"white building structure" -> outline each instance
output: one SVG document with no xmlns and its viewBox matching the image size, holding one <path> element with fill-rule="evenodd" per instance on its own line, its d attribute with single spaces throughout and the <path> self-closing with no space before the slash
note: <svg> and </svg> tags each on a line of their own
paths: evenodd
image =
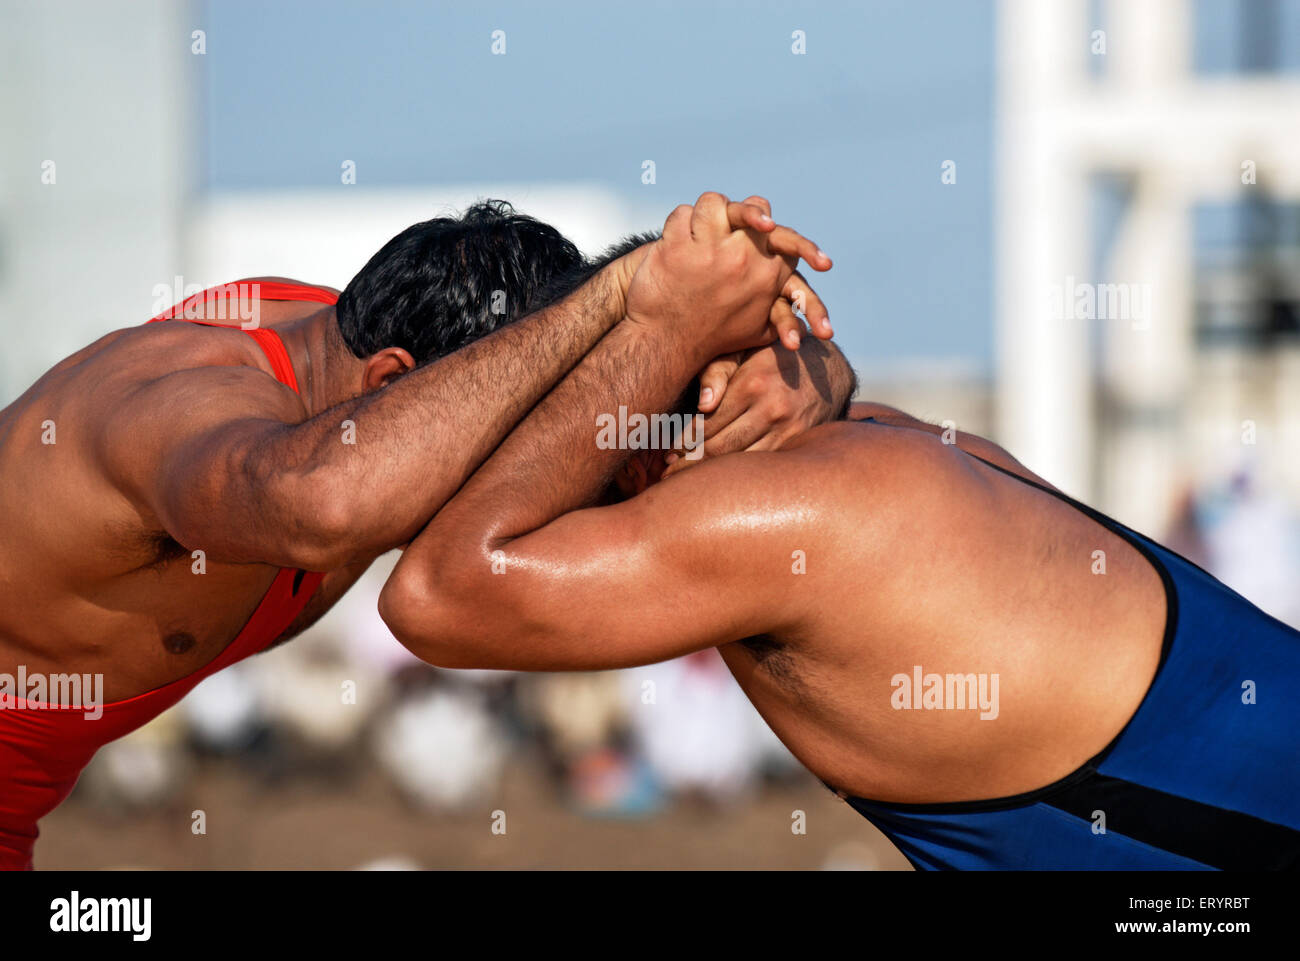
<svg viewBox="0 0 1300 961">
<path fill-rule="evenodd" d="M 1264 484 L 1300 500 L 1300 444 L 1300 360 L 1292 346 L 1264 352 L 1202 344 L 1196 335 L 1197 303 L 1251 298 L 1240 276 L 1193 276 L 1192 209 L 1196 203 L 1230 202 L 1264 190 L 1272 201 L 1300 201 L 1300 80 L 1278 74 L 1197 75 L 1191 71 L 1192 4 L 1187 0 L 1101 0 L 1099 24 L 1086 0 L 1003 0 L 1000 8 L 997 158 L 997 438 L 1023 461 L 1064 489 L 1153 534 L 1166 524 L 1180 486 L 1247 465 Z M 1108 257 L 1095 263 L 1089 194 L 1093 176 L 1104 173 L 1122 179 L 1129 199 Z M 1086 309 L 1057 313 L 1053 303 L 1074 301 L 1078 283 L 1091 287 L 1099 305 L 1119 295 L 1150 296 L 1150 317 L 1087 318 Z M 1090 70 L 1090 57 L 1102 57 L 1101 70 Z"/>
<path fill-rule="evenodd" d="M 203 62 L 191 52 L 190 4 L 173 0 L 61 0 L 58 4 L 0 0 L 0 303 L 0 407 L 9 403 L 52 364 L 111 329 L 146 319 L 153 285 L 176 271 L 197 126 L 191 96 Z"/>
<path fill-rule="evenodd" d="M 460 209 L 481 196 L 507 198 L 520 210 L 552 223 L 589 254 L 646 224 L 609 189 L 587 184 L 473 184 L 386 188 L 340 182 L 331 188 L 199 193 L 193 178 L 203 152 L 202 90 L 205 54 L 196 52 L 202 8 L 185 0 L 0 0 L 0 375 L 0 407 L 12 401 L 50 366 L 111 330 L 140 323 L 175 299 L 163 292 L 260 275 L 287 276 L 341 288 L 385 241 L 414 222 Z"/>
</svg>

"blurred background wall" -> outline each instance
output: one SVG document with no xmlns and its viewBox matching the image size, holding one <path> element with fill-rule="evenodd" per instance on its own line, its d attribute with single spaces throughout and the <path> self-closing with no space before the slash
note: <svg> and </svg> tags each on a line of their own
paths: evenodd
<svg viewBox="0 0 1300 961">
<path fill-rule="evenodd" d="M 1300 240 L 1300 0 L 942 0 L 853 3 L 478 4 L 117 0 L 0 0 L 0 404 L 14 399 L 49 365 L 108 330 L 146 320 L 184 291 L 251 275 L 282 275 L 341 287 L 387 238 L 409 224 L 487 195 L 507 198 L 594 251 L 712 188 L 740 197 L 758 191 L 837 259 L 818 283 L 867 397 L 992 437 L 1059 486 L 1183 551 L 1277 616 L 1300 624 L 1300 458 L 1300 348 L 1296 339 Z M 70 803 L 46 820 L 38 855 L 43 866 L 903 866 L 896 852 L 789 760 L 710 653 L 638 672 L 540 677 L 434 671 L 409 659 L 373 613 L 382 564 L 309 636 L 204 683 L 180 708 L 100 755 Z M 357 704 L 337 704 L 340 677 L 357 682 Z M 487 829 L 494 810 L 513 819 L 504 838 Z M 192 810 L 209 812 L 209 834 L 190 832 Z M 794 810 L 810 815 L 807 835 L 791 834 Z"/>
<path fill-rule="evenodd" d="M 1299 315 L 1300 154 L 1300 4 L 1283 0 L 1138 0 L 1126 3 L 1005 1 L 999 17 L 996 352 L 997 437 L 1035 470 L 1140 530 L 1160 532 L 1273 614 L 1295 623 L 1300 616 L 1295 516 L 1300 490 L 1300 321 Z"/>
</svg>

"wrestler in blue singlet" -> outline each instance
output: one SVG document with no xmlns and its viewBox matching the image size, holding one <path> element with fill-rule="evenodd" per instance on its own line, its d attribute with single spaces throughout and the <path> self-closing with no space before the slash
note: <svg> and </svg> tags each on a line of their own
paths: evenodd
<svg viewBox="0 0 1300 961">
<path fill-rule="evenodd" d="M 1138 710 L 1110 745 L 1076 772 L 1042 789 L 1004 799 L 940 804 L 890 804 L 849 797 L 845 800 L 883 831 L 918 869 L 1300 869 L 1300 633 L 1265 613 L 1186 559 L 1065 495 L 990 465 L 1066 501 L 1139 549 L 1160 573 L 1167 593 L 1168 613 L 1160 666 Z"/>
</svg>

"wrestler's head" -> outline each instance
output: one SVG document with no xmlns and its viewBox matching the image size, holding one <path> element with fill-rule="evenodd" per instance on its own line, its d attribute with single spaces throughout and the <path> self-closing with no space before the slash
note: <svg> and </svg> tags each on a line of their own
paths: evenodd
<svg viewBox="0 0 1300 961">
<path fill-rule="evenodd" d="M 445 356 L 550 302 L 558 281 L 586 265 L 578 248 L 549 224 L 518 213 L 505 201 L 489 200 L 474 204 L 458 217 L 441 217 L 413 225 L 387 242 L 346 286 L 336 306 L 337 327 L 329 335 L 339 356 L 361 360 L 361 390 L 374 390 L 411 369 Z"/>
<path fill-rule="evenodd" d="M 515 211 L 509 203 L 490 199 L 471 206 L 461 216 L 438 218 L 414 225 L 390 240 L 347 285 L 336 306 L 335 349 L 351 362 L 339 367 L 361 368 L 361 391 L 376 389 L 416 367 L 448 355 L 510 323 L 567 296 L 610 263 L 658 237 L 649 233 L 629 236 L 593 259 L 584 258 L 575 245 L 550 225 Z M 653 447 L 631 451 L 610 487 L 609 496 L 618 500 L 638 493 L 661 478 L 672 452 L 659 430 Z M 669 414 L 677 415 L 672 428 L 673 441 L 680 441 L 684 419 L 694 414 L 698 384 L 692 384 Z"/>
</svg>

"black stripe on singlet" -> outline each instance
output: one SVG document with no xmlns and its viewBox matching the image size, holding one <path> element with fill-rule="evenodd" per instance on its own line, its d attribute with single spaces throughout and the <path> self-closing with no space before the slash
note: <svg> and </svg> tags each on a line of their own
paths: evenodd
<svg viewBox="0 0 1300 961">
<path fill-rule="evenodd" d="M 1300 870 L 1300 831 L 1236 811 L 1199 802 L 1120 779 L 1094 773 L 1080 782 L 1053 793 L 1041 802 L 1089 822 L 1095 819 L 1095 811 L 1104 811 L 1106 830 L 1209 866 L 1227 870 Z"/>
</svg>

